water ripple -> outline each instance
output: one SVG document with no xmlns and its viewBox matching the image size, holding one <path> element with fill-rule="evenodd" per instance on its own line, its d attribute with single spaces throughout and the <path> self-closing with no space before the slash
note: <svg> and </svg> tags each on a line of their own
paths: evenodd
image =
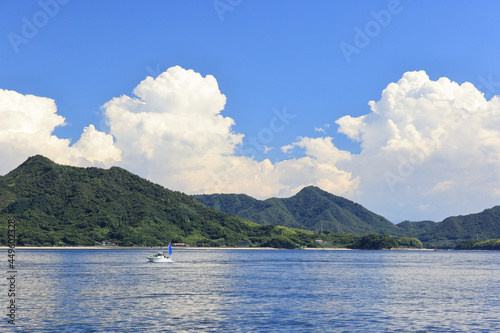
<svg viewBox="0 0 500 333">
<path fill-rule="evenodd" d="M 18 285 L 18 332 L 284 332 L 457 332 L 472 331 L 477 332 L 500 331 L 498 296 L 500 292 L 500 252 L 371 251 L 313 251 L 185 250 L 175 251 L 175 263 L 153 264 L 144 260 L 151 251 L 137 250 L 20 250 Z M 0 330 L 5 331 L 8 325 L 3 321 Z"/>
</svg>

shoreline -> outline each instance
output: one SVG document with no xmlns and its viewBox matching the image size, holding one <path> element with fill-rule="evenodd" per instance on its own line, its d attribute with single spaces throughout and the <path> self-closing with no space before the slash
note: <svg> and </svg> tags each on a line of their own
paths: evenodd
<svg viewBox="0 0 500 333">
<path fill-rule="evenodd" d="M 22 246 L 16 246 L 15 249 L 18 250 L 34 250 L 38 249 L 43 250 L 52 250 L 56 249 L 59 250 L 133 250 L 131 249 L 140 250 L 165 250 L 169 247 L 140 247 L 102 246 L 72 246 L 62 247 L 58 246 L 48 247 Z M 281 248 L 261 247 L 184 247 L 182 246 L 178 247 L 172 246 L 172 249 L 179 250 L 282 250 Z M 299 249 L 294 250 L 352 250 L 354 249 L 342 248 L 303 248 Z M 0 249 L 9 249 L 9 246 L 0 246 Z"/>
<path fill-rule="evenodd" d="M 132 247 L 110 246 L 76 246 L 58 247 L 56 246 L 50 247 L 20 246 L 16 246 L 15 250 L 55 250 L 53 249 L 62 250 L 158 250 L 165 250 L 169 247 Z M 194 247 L 172 246 L 172 249 L 179 250 L 284 250 L 281 248 L 259 247 Z M 359 249 L 341 248 L 301 248 L 293 250 L 320 251 L 359 251 Z M 434 251 L 434 249 L 420 248 L 422 249 L 412 248 L 395 248 L 388 251 Z M 0 246 L 0 249 L 9 249 L 9 246 Z"/>
<path fill-rule="evenodd" d="M 105 246 L 72 246 L 62 247 L 58 246 L 48 247 L 22 246 L 16 246 L 15 249 L 18 250 L 34 250 L 38 249 L 43 250 L 51 250 L 55 249 L 62 250 L 133 250 L 131 249 L 140 250 L 165 250 L 169 247 L 138 247 Z M 172 246 L 172 249 L 179 250 L 282 250 L 282 248 L 260 247 L 184 247 L 182 246 L 178 247 Z M 354 249 L 346 248 L 301 248 L 293 250 L 335 250 L 350 251 Z M 0 250 L 3 249 L 9 249 L 9 246 L 0 246 Z"/>
</svg>

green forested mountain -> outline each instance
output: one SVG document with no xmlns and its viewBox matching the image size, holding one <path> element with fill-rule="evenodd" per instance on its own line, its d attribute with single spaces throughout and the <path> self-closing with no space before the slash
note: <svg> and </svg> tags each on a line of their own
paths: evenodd
<svg viewBox="0 0 500 333">
<path fill-rule="evenodd" d="M 446 218 L 442 222 L 436 223 L 434 227 L 413 237 L 418 237 L 423 243 L 451 244 L 453 245 L 461 241 L 474 239 L 485 240 L 500 238 L 500 206 L 496 206 L 485 210 L 479 213 L 460 216 L 454 216 Z"/>
<path fill-rule="evenodd" d="M 243 194 L 222 194 L 198 195 L 192 196 L 205 205 L 215 208 L 227 213 L 233 214 L 260 224 L 269 224 L 304 229 L 319 232 L 321 228 L 335 232 L 344 232 L 359 236 L 373 232 L 382 234 L 403 235 L 402 230 L 386 219 L 347 199 L 329 193 L 313 186 L 308 186 L 295 195 L 289 198 L 272 198 L 262 201 Z"/>
<path fill-rule="evenodd" d="M 293 197 L 283 199 L 273 198 L 262 201 L 243 195 L 229 194 L 197 195 L 193 197 L 166 189 L 115 166 L 108 170 L 96 168 L 81 168 L 59 165 L 42 156 L 33 156 L 13 171 L 0 178 L 0 222 L 0 233 L 6 235 L 7 219 L 15 219 L 18 244 L 47 245 L 90 245 L 106 240 L 121 245 L 164 245 L 170 242 L 186 242 L 193 245 L 204 246 L 236 245 L 243 242 L 255 246 L 289 247 L 304 246 L 320 246 L 314 240 L 321 239 L 333 246 L 343 246 L 367 248 L 377 244 L 392 244 L 392 240 L 378 237 L 373 233 L 400 236 L 397 241 L 400 246 L 420 246 L 413 238 L 418 238 L 427 246 L 453 246 L 463 241 L 483 241 L 500 238 L 500 206 L 485 210 L 481 213 L 450 217 L 438 223 L 430 221 L 412 222 L 406 221 L 395 225 L 384 218 L 347 199 L 333 195 L 313 186 L 306 187 Z M 318 234 L 322 225 L 323 235 Z"/>
<path fill-rule="evenodd" d="M 243 242 L 249 242 L 254 245 L 292 247 L 298 245 L 314 245 L 315 234 L 311 232 L 271 226 L 262 226 L 229 214 L 204 206 L 196 200 L 185 194 L 168 190 L 159 185 L 152 183 L 118 167 L 113 167 L 108 170 L 96 168 L 81 168 L 59 165 L 42 156 L 36 156 L 30 158 L 20 166 L 0 179 L 0 219 L 5 222 L 0 223 L 0 232 L 5 235 L 8 219 L 15 219 L 18 244 L 47 245 L 90 245 L 107 240 L 120 245 L 164 245 L 170 242 L 186 242 L 190 244 L 203 246 L 234 245 Z"/>
<path fill-rule="evenodd" d="M 426 245 L 449 247 L 453 247 L 457 244 L 463 241 L 472 240 L 484 241 L 500 237 L 500 206 L 496 206 L 490 209 L 487 209 L 479 213 L 460 216 L 455 216 L 449 217 L 440 222 L 425 221 L 415 222 L 404 221 L 397 225 L 408 237 L 415 237 L 421 240 Z"/>
<path fill-rule="evenodd" d="M 412 237 L 417 237 L 422 235 L 432 230 L 436 227 L 437 223 L 433 221 L 420 221 L 416 222 L 404 221 L 396 225 L 403 231 L 405 235 Z"/>
<path fill-rule="evenodd" d="M 449 217 L 441 222 L 425 221 L 413 222 L 405 221 L 395 225 L 384 218 L 371 212 L 360 205 L 344 198 L 333 195 L 316 187 L 308 186 L 292 197 L 283 199 L 273 198 L 261 201 L 243 194 L 228 194 L 194 195 L 196 199 L 206 205 L 241 217 L 260 224 L 272 224 L 305 229 L 319 232 L 322 222 L 323 230 L 334 232 L 344 232 L 359 236 L 369 233 L 388 234 L 392 235 L 418 238 L 427 246 L 454 246 L 461 241 L 471 239 L 487 240 L 500 237 L 500 205 L 476 214 Z"/>
</svg>

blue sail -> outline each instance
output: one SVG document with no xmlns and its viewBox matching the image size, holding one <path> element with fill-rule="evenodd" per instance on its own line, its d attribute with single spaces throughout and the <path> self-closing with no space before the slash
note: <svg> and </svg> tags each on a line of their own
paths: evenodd
<svg viewBox="0 0 500 333">
<path fill-rule="evenodd" d="M 172 255 L 171 243 L 169 243 L 169 255 Z"/>
</svg>

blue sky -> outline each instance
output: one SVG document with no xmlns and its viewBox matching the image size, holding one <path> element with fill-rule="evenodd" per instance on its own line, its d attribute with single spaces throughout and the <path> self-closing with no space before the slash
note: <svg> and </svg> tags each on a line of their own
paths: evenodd
<svg viewBox="0 0 500 333">
<path fill-rule="evenodd" d="M 375 190 L 380 184 L 375 182 L 365 186 L 369 181 L 357 168 L 362 164 L 369 168 L 372 163 L 367 153 L 357 166 L 346 166 L 339 160 L 327 162 L 307 151 L 314 140 L 324 138 L 338 150 L 357 156 L 363 151 L 362 142 L 346 135 L 349 126 L 339 133 L 339 125 L 334 122 L 345 116 L 358 117 L 372 113 L 368 101 L 379 101 L 384 90 L 390 83 L 399 81 L 407 71 L 424 71 L 433 83 L 443 76 L 460 85 L 468 81 L 489 100 L 500 93 L 499 34 L 498 16 L 500 5 L 497 1 L 470 2 L 442 1 L 249 1 L 226 0 L 214 1 L 16 1 L 0 1 L 0 60 L 0 89 L 55 100 L 57 114 L 65 118 L 66 126 L 55 126 L 52 134 L 60 139 L 71 139 L 70 146 L 79 140 L 86 127 L 93 123 L 96 130 L 114 136 L 115 143 L 121 141 L 110 129 L 104 105 L 113 99 L 125 95 L 134 98 L 133 90 L 148 76 L 156 77 L 174 66 L 214 77 L 221 92 L 227 99 L 221 115 L 234 121 L 230 131 L 242 135 L 242 142 L 234 146 L 235 152 L 219 151 L 220 155 L 247 156 L 257 163 L 267 160 L 276 167 L 280 162 L 310 157 L 317 163 L 334 164 L 338 170 L 352 173 L 345 186 L 324 185 L 326 175 L 304 170 L 276 183 L 276 187 L 261 192 L 251 187 L 222 186 L 220 192 L 237 191 L 260 197 L 292 195 L 301 186 L 312 184 L 359 202 L 396 222 L 403 219 L 440 219 L 450 215 L 475 212 L 492 206 L 498 199 L 494 195 L 478 198 L 462 178 L 468 167 L 436 178 L 423 190 L 405 182 L 416 182 L 437 168 L 426 162 L 415 165 L 411 175 L 404 175 L 401 188 L 387 187 L 382 191 Z M 202 191 L 177 179 L 190 175 L 177 175 L 175 181 L 160 176 L 169 171 L 136 168 L 123 160 L 115 163 L 170 188 L 191 193 Z M 6 162 L 1 174 L 7 173 L 38 148 L 17 148 L 1 152 Z M 277 110 L 292 115 L 282 127 L 271 126 Z M 445 152 L 433 152 L 431 161 L 452 161 Z M 280 148 L 295 143 L 299 138 L 310 138 L 309 142 L 284 151 Z M 438 199 L 427 194 L 437 187 L 446 189 Z M 386 166 L 380 164 L 381 176 L 389 186 Z M 446 191 L 459 192 L 463 195 L 452 202 Z M 490 180 L 482 180 L 492 194 L 497 189 Z M 346 55 L 346 44 L 358 50 Z M 208 174 L 220 174 L 220 169 L 204 170 Z M 456 159 L 467 151 L 451 152 Z M 393 161 L 401 161 L 401 150 Z M 258 143 L 258 147 L 251 143 L 252 136 Z M 311 173 L 301 181 L 299 175 Z M 341 182 L 333 176 L 332 183 Z M 74 161 L 68 164 L 85 165 Z M 251 172 L 244 173 L 252 179 Z"/>
</svg>

